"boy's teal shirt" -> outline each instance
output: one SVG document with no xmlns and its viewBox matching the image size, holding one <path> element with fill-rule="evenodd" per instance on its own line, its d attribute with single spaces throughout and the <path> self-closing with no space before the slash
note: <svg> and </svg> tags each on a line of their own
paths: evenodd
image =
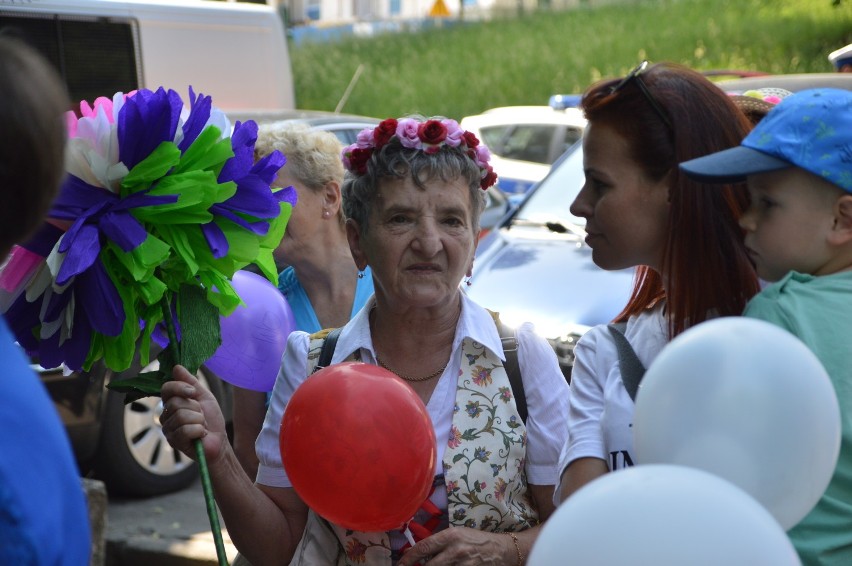
<svg viewBox="0 0 852 566">
<path fill-rule="evenodd" d="M 823 364 L 833 384 L 839 401 L 841 418 L 841 450 L 835 473 L 826 491 L 813 510 L 788 533 L 805 566 L 818 565 L 852 566 L 852 271 L 823 276 L 815 276 L 792 272 L 781 280 L 767 287 L 749 302 L 744 312 L 745 316 L 767 321 L 786 329 L 803 341 Z"/>
</svg>

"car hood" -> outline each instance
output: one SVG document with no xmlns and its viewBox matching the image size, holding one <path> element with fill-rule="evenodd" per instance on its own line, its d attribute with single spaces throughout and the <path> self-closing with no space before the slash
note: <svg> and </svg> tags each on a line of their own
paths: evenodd
<svg viewBox="0 0 852 566">
<path fill-rule="evenodd" d="M 465 292 L 481 306 L 500 313 L 501 320 L 513 327 L 525 322 L 533 322 L 539 335 L 552 339 L 571 332 L 581 333 L 588 327 L 609 322 L 621 311 L 628 301 L 632 288 L 634 270 L 606 271 L 599 268 L 592 261 L 590 248 L 576 236 L 552 233 L 545 229 L 513 229 L 493 233 L 478 247 L 471 284 Z"/>
</svg>

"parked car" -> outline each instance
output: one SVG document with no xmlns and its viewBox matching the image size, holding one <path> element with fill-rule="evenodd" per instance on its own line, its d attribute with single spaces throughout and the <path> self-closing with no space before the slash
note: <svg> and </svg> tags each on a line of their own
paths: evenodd
<svg viewBox="0 0 852 566">
<path fill-rule="evenodd" d="M 751 89 L 766 88 L 782 88 L 794 92 L 815 88 L 835 88 L 852 90 L 852 73 L 802 73 L 794 74 L 764 75 L 721 80 L 715 83 L 728 92 L 741 93 Z"/>
<path fill-rule="evenodd" d="M 581 142 L 577 143 L 554 164 L 549 174 L 531 190 L 518 207 L 481 241 L 477 248 L 471 285 L 464 291 L 478 303 L 499 313 L 502 321 L 511 326 L 517 326 L 526 321 L 534 323 L 536 332 L 547 339 L 556 352 L 563 374 L 569 380 L 574 357 L 572 352 L 579 337 L 594 325 L 610 322 L 627 303 L 632 287 L 634 269 L 607 271 L 598 268 L 592 261 L 591 250 L 585 243 L 584 219 L 570 214 L 569 207 L 585 182 Z"/>
<path fill-rule="evenodd" d="M 477 115 L 464 117 L 460 124 L 463 128 L 471 131 L 488 146 L 492 154 L 492 164 L 498 176 L 498 188 L 511 197 L 525 193 L 537 182 L 544 178 L 557 158 L 581 138 L 586 121 L 579 109 L 565 104 L 563 98 L 553 97 L 549 106 L 514 106 L 494 108 Z"/>
<path fill-rule="evenodd" d="M 20 37 L 32 45 L 56 67 L 73 102 L 145 88 L 155 90 L 161 86 L 173 89 L 185 97 L 189 86 L 211 97 L 222 111 L 273 111 L 293 108 L 295 97 L 286 30 L 278 9 L 263 2 L 252 4 L 245 2 L 204 2 L 193 0 L 106 1 L 102 0 L 45 0 L 31 1 L 3 0 L 0 4 L 0 32 Z"/>
<path fill-rule="evenodd" d="M 343 145 L 348 145 L 355 142 L 358 133 L 365 128 L 372 127 L 380 123 L 380 119 L 361 115 L 338 113 L 315 110 L 287 110 L 267 113 L 254 112 L 250 113 L 227 113 L 232 120 L 240 120 L 253 119 L 259 124 L 268 124 L 282 122 L 303 123 L 315 129 L 330 131 L 336 135 Z"/>
<path fill-rule="evenodd" d="M 136 497 L 160 495 L 185 488 L 197 478 L 198 471 L 195 463 L 167 443 L 159 419 L 163 409 L 160 397 L 147 397 L 124 405 L 124 395 L 107 389 L 106 385 L 113 380 L 133 377 L 142 372 L 155 370 L 159 364 L 153 357 L 157 352 L 156 348 L 152 353 L 153 362 L 141 369 L 138 362 L 117 376 L 101 363 L 96 363 L 89 372 L 69 372 L 66 367 L 42 368 L 36 359 L 31 359 L 31 367 L 39 374 L 49 393 L 66 428 L 81 474 L 103 480 L 110 493 Z M 199 379 L 218 399 L 228 422 L 232 415 L 231 386 L 203 367 L 198 372 Z"/>
</svg>

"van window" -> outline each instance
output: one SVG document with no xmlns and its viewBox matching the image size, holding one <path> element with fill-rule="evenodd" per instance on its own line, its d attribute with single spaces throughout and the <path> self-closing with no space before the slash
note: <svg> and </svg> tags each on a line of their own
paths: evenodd
<svg viewBox="0 0 852 566">
<path fill-rule="evenodd" d="M 21 37 L 42 53 L 56 68 L 64 79 L 72 101 L 91 100 L 106 93 L 127 92 L 138 89 L 141 82 L 141 64 L 137 56 L 138 34 L 137 26 L 134 20 L 115 18 L 91 18 L 83 16 L 18 14 L 0 9 L 0 32 Z"/>
</svg>

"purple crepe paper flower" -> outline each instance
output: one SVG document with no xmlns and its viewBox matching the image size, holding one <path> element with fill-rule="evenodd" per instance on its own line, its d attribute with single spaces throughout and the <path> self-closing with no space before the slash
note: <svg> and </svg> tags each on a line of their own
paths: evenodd
<svg viewBox="0 0 852 566">
<path fill-rule="evenodd" d="M 203 130 L 210 117 L 212 106 L 212 97 L 199 94 L 196 96 L 190 85 L 189 90 L 190 112 L 182 128 L 183 138 L 178 145 L 179 150 L 184 153 Z"/>
<path fill-rule="evenodd" d="M 269 220 L 276 218 L 280 213 L 280 202 L 295 204 L 295 191 L 282 190 L 271 194 L 269 187 L 286 161 L 285 156 L 276 150 L 255 163 L 254 159 L 254 147 L 257 137 L 258 128 L 256 122 L 250 121 L 243 123 L 237 122 L 231 138 L 234 155 L 223 167 L 218 178 L 219 183 L 233 181 L 238 186 L 235 194 L 224 202 L 215 204 L 210 208 L 210 212 L 217 216 L 234 222 L 243 228 L 261 236 L 267 234 L 269 227 Z M 224 257 L 228 252 L 228 243 L 224 233 L 214 221 L 200 226 L 215 258 Z M 253 217 L 257 220 L 247 220 L 245 216 Z"/>
<path fill-rule="evenodd" d="M 130 170 L 149 155 L 164 141 L 174 141 L 183 103 L 179 95 L 173 90 L 166 91 L 162 86 L 155 92 L 142 89 L 126 99 L 119 113 L 117 128 L 119 147 L 119 160 Z"/>
<path fill-rule="evenodd" d="M 44 367 L 57 367 L 64 362 L 69 368 L 78 369 L 82 367 L 90 350 L 93 330 L 108 336 L 118 336 L 122 330 L 125 318 L 122 300 L 101 262 L 96 259 L 89 268 L 76 277 L 60 292 L 54 287 L 31 303 L 25 293 L 21 293 L 5 313 L 6 320 L 22 347 L 30 353 L 37 352 Z M 41 255 L 46 256 L 63 234 L 62 230 L 50 224 L 44 224 L 34 237 L 21 246 Z M 72 332 L 66 336 L 59 330 L 48 336 L 37 336 L 32 330 L 59 320 L 69 314 L 73 317 Z M 73 305 L 72 311 L 66 310 Z"/>
<path fill-rule="evenodd" d="M 147 232 L 142 224 L 130 214 L 131 208 L 178 202 L 178 195 L 149 196 L 144 190 L 124 198 L 102 188 L 92 186 L 72 175 L 67 176 L 49 214 L 51 218 L 73 221 L 58 250 L 66 255 L 57 278 L 57 283 L 62 286 L 72 277 L 81 273 L 90 267 L 100 253 L 104 239 L 109 239 L 126 252 L 132 251 L 146 239 Z"/>
</svg>

